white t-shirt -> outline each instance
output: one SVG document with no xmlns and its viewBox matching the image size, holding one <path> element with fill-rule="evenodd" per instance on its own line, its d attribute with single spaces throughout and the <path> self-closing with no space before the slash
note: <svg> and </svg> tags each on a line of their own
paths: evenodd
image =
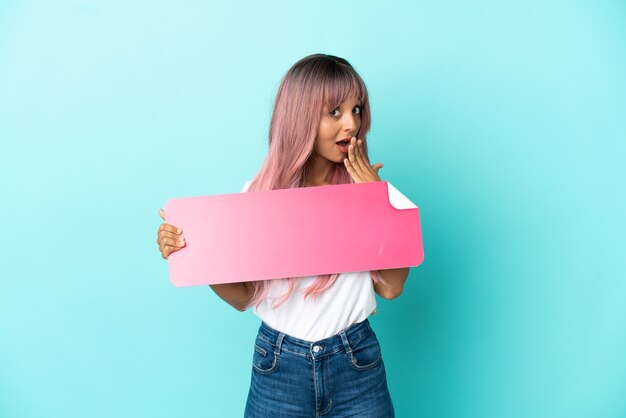
<svg viewBox="0 0 626 418">
<path fill-rule="evenodd" d="M 297 338 L 308 341 L 318 341 L 334 335 L 355 323 L 362 322 L 371 314 L 377 314 L 374 286 L 369 271 L 356 272 L 341 273 L 331 287 L 314 297 L 309 295 L 305 301 L 303 297 L 305 289 L 316 280 L 319 276 L 308 276 L 295 279 L 295 287 L 290 297 L 277 308 L 272 307 L 273 301 L 278 301 L 288 288 L 288 279 L 274 279 L 267 298 L 257 307 L 253 307 L 253 313 L 272 328 Z M 393 187 L 389 184 L 390 199 L 393 206 L 415 207 L 411 202 Z M 247 181 L 244 186 L 242 192 L 247 190 L 252 181 Z"/>
<path fill-rule="evenodd" d="M 318 341 L 334 335 L 355 323 L 363 321 L 371 314 L 376 314 L 376 308 L 375 293 L 369 270 L 362 272 L 341 273 L 331 287 L 316 296 L 316 300 L 312 295 L 303 300 L 304 290 L 318 279 L 318 276 L 303 277 L 295 279 L 296 285 L 291 296 L 282 304 L 274 310 L 272 303 L 283 295 L 288 288 L 287 279 L 275 279 L 269 293 L 269 297 L 262 301 L 258 308 L 253 306 L 253 312 L 267 324 L 271 327 L 292 336 L 308 341 Z"/>
</svg>

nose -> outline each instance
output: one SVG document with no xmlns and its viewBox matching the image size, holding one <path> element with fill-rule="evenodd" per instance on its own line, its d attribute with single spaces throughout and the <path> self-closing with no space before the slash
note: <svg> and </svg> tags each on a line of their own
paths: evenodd
<svg viewBox="0 0 626 418">
<path fill-rule="evenodd" d="M 356 133 L 359 128 L 359 122 L 357 119 L 356 115 L 351 112 L 346 112 L 343 116 L 343 126 L 344 132 L 348 133 L 352 136 L 356 134 Z"/>
</svg>

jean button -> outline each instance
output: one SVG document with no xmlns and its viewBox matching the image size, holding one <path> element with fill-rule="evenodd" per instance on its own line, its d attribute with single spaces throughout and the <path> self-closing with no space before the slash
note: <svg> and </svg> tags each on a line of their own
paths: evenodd
<svg viewBox="0 0 626 418">
<path fill-rule="evenodd" d="M 322 348 L 321 346 L 317 345 L 313 347 L 313 351 L 316 353 L 320 351 Z"/>
</svg>

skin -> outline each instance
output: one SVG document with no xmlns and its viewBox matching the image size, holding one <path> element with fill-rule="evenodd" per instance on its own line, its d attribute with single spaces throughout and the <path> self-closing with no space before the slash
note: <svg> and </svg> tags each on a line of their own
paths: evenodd
<svg viewBox="0 0 626 418">
<path fill-rule="evenodd" d="M 182 230 L 173 225 L 165 223 L 162 223 L 159 227 L 157 234 L 157 239 L 156 241 L 159 246 L 159 250 L 162 254 L 162 258 L 167 259 L 171 253 L 184 247 L 185 245 L 184 237 L 182 235 Z M 165 220 L 165 212 L 161 208 L 158 213 L 162 219 Z"/>
<path fill-rule="evenodd" d="M 377 171 L 384 166 L 378 163 L 372 167 L 364 154 L 362 141 L 356 137 L 361 127 L 360 102 L 354 98 L 342 103 L 334 109 L 328 109 L 327 105 L 323 106 L 314 149 L 312 166 L 308 174 L 308 180 L 304 187 L 328 185 L 325 180 L 333 169 L 334 165 L 343 161 L 355 183 L 361 183 L 375 181 L 381 181 Z M 350 136 L 351 142 L 347 155 L 337 147 L 336 142 Z"/>
</svg>

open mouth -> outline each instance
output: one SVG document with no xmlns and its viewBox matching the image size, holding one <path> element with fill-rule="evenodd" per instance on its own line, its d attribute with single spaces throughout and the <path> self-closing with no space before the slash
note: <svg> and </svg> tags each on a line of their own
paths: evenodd
<svg viewBox="0 0 626 418">
<path fill-rule="evenodd" d="M 348 153 L 348 149 L 349 141 L 340 141 L 342 142 L 337 142 L 336 144 L 341 152 L 344 153 Z"/>
</svg>

